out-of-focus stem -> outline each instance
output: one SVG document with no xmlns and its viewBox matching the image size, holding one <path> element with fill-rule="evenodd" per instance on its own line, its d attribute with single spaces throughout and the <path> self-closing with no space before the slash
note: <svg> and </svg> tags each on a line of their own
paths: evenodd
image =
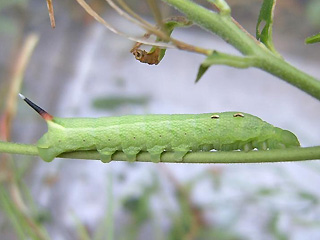
<svg viewBox="0 0 320 240">
<path fill-rule="evenodd" d="M 18 56 L 12 74 L 10 81 L 11 84 L 8 93 L 6 100 L 6 105 L 4 110 L 3 117 L 1 124 L 3 126 L 1 139 L 9 141 L 11 133 L 11 127 L 12 121 L 16 113 L 16 108 L 17 94 L 19 93 L 21 86 L 26 67 L 32 54 L 37 43 L 39 39 L 39 35 L 35 34 L 28 35 Z"/>
</svg>

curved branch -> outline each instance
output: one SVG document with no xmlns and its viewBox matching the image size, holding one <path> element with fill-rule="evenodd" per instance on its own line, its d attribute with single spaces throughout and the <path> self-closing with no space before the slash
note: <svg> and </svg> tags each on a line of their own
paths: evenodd
<svg viewBox="0 0 320 240">
<path fill-rule="evenodd" d="M 277 162 L 300 161 L 320 159 L 320 145 L 315 147 L 299 148 L 294 148 L 277 150 L 259 151 L 243 152 L 239 151 L 217 152 L 192 152 L 187 154 L 182 161 L 177 162 L 174 157 L 174 153 L 170 152 L 164 152 L 161 157 L 161 162 L 174 163 L 254 163 Z M 0 142 L 0 152 L 5 153 L 29 155 L 38 156 L 38 151 L 36 146 L 34 145 L 21 144 L 9 142 Z M 91 160 L 99 160 L 101 155 L 96 151 L 79 151 L 77 152 L 70 152 L 59 155 L 60 158 L 84 159 Z M 152 162 L 151 159 L 150 154 L 146 152 L 142 152 L 137 155 L 136 161 L 141 162 Z M 117 161 L 126 161 L 128 160 L 126 156 L 123 152 L 117 152 L 112 156 L 112 160 Z"/>
<path fill-rule="evenodd" d="M 228 15 L 222 15 L 205 8 L 189 0 L 162 0 L 171 5 L 188 17 L 188 19 L 201 27 L 211 32 L 216 34 L 240 51 L 243 55 L 248 56 L 255 57 L 257 61 L 256 61 L 254 66 L 270 73 L 280 78 L 293 85 L 314 97 L 320 100 L 320 81 L 309 75 L 297 69 L 272 52 L 262 43 L 258 41 L 251 35 L 247 32 Z"/>
</svg>

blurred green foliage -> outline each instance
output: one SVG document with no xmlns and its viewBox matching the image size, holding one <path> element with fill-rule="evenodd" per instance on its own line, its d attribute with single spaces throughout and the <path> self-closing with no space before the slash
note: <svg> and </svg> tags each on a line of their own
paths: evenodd
<svg viewBox="0 0 320 240">
<path fill-rule="evenodd" d="M 109 96 L 111 97 L 104 97 L 96 98 L 93 102 L 93 106 L 98 109 L 109 110 L 114 110 L 123 106 L 134 105 L 146 105 L 149 101 L 150 100 L 149 97 L 145 96 L 129 97 L 113 96 Z"/>
<path fill-rule="evenodd" d="M 31 194 L 28 186 L 24 183 L 25 175 L 32 165 L 32 161 L 25 160 L 24 164 L 22 166 L 16 163 L 14 159 L 11 159 L 11 166 L 6 169 L 6 173 L 10 175 L 11 180 L 7 184 L 4 182 L 0 182 L 0 212 L 4 213 L 6 217 L 2 223 L 0 229 L 8 223 L 8 220 L 11 224 L 10 228 L 7 227 L 3 229 L 4 233 L 8 233 L 12 231 L 21 239 L 28 239 L 26 238 L 43 240 L 50 239 L 44 226 L 50 219 L 50 214 L 45 209 L 41 209 L 34 200 Z M 0 161 L 4 162 L 1 158 Z M 8 229 L 12 228 L 12 230 Z"/>
<path fill-rule="evenodd" d="M 0 33 L 5 34 L 15 34 L 16 32 L 17 24 L 14 20 L 14 18 L 10 12 L 14 9 L 25 9 L 28 5 L 28 0 L 1 0 L 0 3 Z"/>
<path fill-rule="evenodd" d="M 310 0 L 306 6 L 306 15 L 309 20 L 314 26 L 315 27 L 319 29 L 320 25 L 320 0 Z"/>
</svg>

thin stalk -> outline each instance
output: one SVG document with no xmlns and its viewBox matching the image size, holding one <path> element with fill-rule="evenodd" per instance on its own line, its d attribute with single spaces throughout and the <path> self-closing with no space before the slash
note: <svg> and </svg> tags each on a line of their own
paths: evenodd
<svg viewBox="0 0 320 240">
<path fill-rule="evenodd" d="M 169 41 L 170 41 L 170 37 L 165 33 L 158 29 L 152 25 L 145 21 L 141 21 L 141 18 L 137 19 L 136 19 L 125 12 L 120 8 L 111 0 L 106 0 L 109 5 L 120 15 L 139 26 L 143 28 L 147 31 L 156 35 L 162 39 Z M 122 2 L 123 6 L 126 6 L 127 11 L 129 9 L 130 9 L 124 2 Z M 132 10 L 131 13 L 134 13 Z M 134 15 L 137 16 L 137 14 Z"/>
<path fill-rule="evenodd" d="M 175 46 L 174 45 L 162 42 L 157 42 L 147 41 L 146 39 L 134 37 L 128 35 L 120 31 L 115 28 L 96 13 L 85 1 L 86 0 L 77 0 L 78 3 L 83 7 L 85 11 L 112 32 L 119 35 L 124 37 L 130 40 L 135 42 L 139 42 L 148 45 L 157 46 L 167 48 L 175 48 Z"/>
<path fill-rule="evenodd" d="M 164 26 L 161 12 L 158 6 L 156 1 L 154 0 L 147 0 L 149 6 L 153 14 L 155 20 L 158 26 L 160 26 L 160 29 L 163 30 L 165 29 Z"/>
<path fill-rule="evenodd" d="M 206 49 L 186 43 L 184 42 L 171 37 L 166 33 L 155 27 L 151 24 L 142 18 L 137 14 L 122 0 L 118 0 L 118 1 L 121 6 L 127 13 L 124 12 L 116 5 L 110 0 L 105 0 L 122 16 L 123 16 L 130 21 L 135 23 L 139 26 L 140 26 L 150 33 L 157 35 L 156 36 L 164 41 L 173 43 L 176 48 L 187 51 L 194 52 L 208 56 L 212 53 L 212 50 Z M 156 42 L 153 46 L 158 46 Z M 142 43 L 144 43 L 141 41 L 136 41 Z M 83 1 L 81 0 L 76 0 L 79 1 Z"/>
<path fill-rule="evenodd" d="M 187 154 L 182 161 L 177 162 L 174 157 L 174 153 L 170 152 L 164 152 L 161 157 L 161 162 L 174 163 L 253 163 L 276 162 L 301 161 L 320 159 L 320 145 L 315 147 L 299 148 L 293 148 L 277 150 L 241 152 L 239 151 L 219 152 L 192 152 Z M 21 144 L 9 142 L 0 142 L 0 152 L 5 153 L 29 155 L 38 156 L 38 151 L 36 146 L 34 145 Z M 70 152 L 59 155 L 58 157 L 63 158 L 100 160 L 100 154 L 96 151 L 80 151 L 76 152 Z M 137 155 L 136 161 L 141 162 L 151 162 L 150 154 L 146 152 L 142 152 Z M 117 152 L 112 156 L 112 160 L 117 161 L 126 161 L 128 160 L 126 156 L 123 152 Z"/>
<path fill-rule="evenodd" d="M 51 27 L 54 28 L 55 28 L 56 24 L 55 23 L 54 10 L 52 2 L 52 0 L 47 0 L 47 5 L 50 21 Z"/>
</svg>

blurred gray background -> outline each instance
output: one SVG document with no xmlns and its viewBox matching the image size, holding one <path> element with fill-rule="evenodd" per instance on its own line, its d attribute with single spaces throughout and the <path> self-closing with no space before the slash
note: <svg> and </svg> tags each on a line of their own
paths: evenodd
<svg viewBox="0 0 320 240">
<path fill-rule="evenodd" d="M 40 39 L 27 67 L 21 92 L 53 115 L 61 117 L 92 117 L 155 113 L 197 113 L 227 111 L 249 112 L 276 126 L 295 132 L 303 147 L 320 145 L 320 102 L 285 82 L 257 69 L 242 70 L 223 66 L 212 66 L 198 83 L 194 83 L 199 65 L 204 60 L 204 56 L 177 50 L 169 50 L 159 65 L 151 66 L 137 62 L 129 52 L 134 43 L 109 31 L 86 14 L 76 1 L 54 1 L 56 28 L 51 30 L 45 1 L 35 0 L 20 0 L 11 3 L 4 1 L 0 7 L 0 73 L 1 99 L 5 99 L 6 89 L 9 85 L 15 57 L 26 37 L 32 33 L 38 34 Z M 217 239 L 320 239 L 319 195 L 320 167 L 318 161 L 291 163 L 215 165 L 186 164 L 163 164 L 114 162 L 107 164 L 95 161 L 57 159 L 50 163 L 45 163 L 38 159 L 29 157 L 32 166 L 25 179 L 27 185 L 36 204 L 50 215 L 50 220 L 44 222 L 51 239 L 77 239 L 77 221 L 81 222 L 91 234 L 95 232 L 105 216 L 111 216 L 114 228 L 114 239 L 136 239 L 126 237 L 122 227 L 131 225 L 132 213 L 126 207 L 127 199 L 139 199 L 149 186 L 156 184 L 157 189 L 148 202 L 149 210 L 152 214 L 149 221 L 144 222 L 136 235 L 138 239 L 167 239 L 166 234 L 173 227 L 172 214 L 180 210 L 176 194 L 177 185 L 189 186 L 190 201 L 203 210 L 201 214 L 209 228 L 233 234 L 234 238 L 221 237 Z M 320 8 L 319 0 L 307 1 L 280 1 L 276 7 L 274 23 L 274 38 L 275 46 L 287 61 L 311 75 L 319 78 L 319 44 L 305 45 L 303 39 L 319 31 L 320 18 L 314 11 Z M 34 144 L 46 130 L 45 122 L 20 100 L 13 130 L 13 141 Z M 174 37 L 195 45 L 230 53 L 238 52 L 218 38 L 196 27 L 179 29 L 173 33 Z M 234 18 L 251 33 L 255 33 L 255 25 L 262 1 L 254 0 L 239 1 L 229 0 Z M 96 0 L 89 3 L 105 18 L 124 31 L 136 36 L 144 35 L 142 30 L 123 19 L 108 7 L 106 2 Z M 143 1 L 131 1 L 131 5 L 148 20 L 153 21 L 147 6 Z M 14 231 L 3 227 L 0 234 L 13 239 Z M 177 14 L 168 7 L 161 6 L 166 15 Z M 1 223 L 5 224 L 7 218 L 0 210 Z M 20 162 L 27 157 L 17 156 Z M 210 172 L 211 178 L 202 177 Z M 56 179 L 48 183 L 47 178 Z M 206 237 L 193 239 L 210 239 Z"/>
</svg>

